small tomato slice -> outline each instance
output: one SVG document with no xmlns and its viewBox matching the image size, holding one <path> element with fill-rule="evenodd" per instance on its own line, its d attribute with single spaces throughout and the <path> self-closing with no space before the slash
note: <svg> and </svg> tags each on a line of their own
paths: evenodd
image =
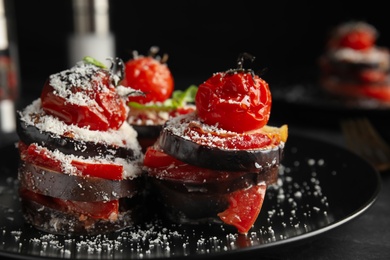
<svg viewBox="0 0 390 260">
<path fill-rule="evenodd" d="M 62 165 L 60 161 L 52 157 L 52 156 L 47 149 L 42 149 L 40 148 L 35 144 L 26 145 L 26 144 L 20 141 L 18 143 L 18 148 L 20 152 L 20 156 L 23 161 L 47 168 L 57 172 L 61 172 Z"/>
<path fill-rule="evenodd" d="M 27 145 L 19 141 L 19 148 L 22 160 L 57 172 L 62 172 L 62 165 L 61 161 L 54 157 L 50 151 L 45 148 L 39 147 L 34 143 L 27 146 Z M 118 164 L 97 162 L 90 162 L 78 160 L 72 160 L 71 165 L 77 168 L 82 176 L 88 176 L 101 178 L 113 180 L 122 180 L 123 166 Z"/>
<path fill-rule="evenodd" d="M 215 125 L 226 130 L 237 132 L 245 132 L 260 128 L 267 124 L 270 116 L 271 104 L 271 94 L 268 83 L 256 75 L 252 76 L 252 73 L 242 72 L 233 73 L 225 72 L 223 73 L 216 73 L 202 84 L 199 85 L 195 100 L 197 110 L 199 116 L 206 124 Z"/>
<path fill-rule="evenodd" d="M 131 87 L 131 88 L 142 91 L 146 96 L 129 96 L 128 101 L 136 102 L 141 104 L 145 104 L 151 102 L 163 102 L 171 96 L 174 88 L 174 80 L 170 70 L 166 64 L 150 56 L 141 56 L 125 62 L 125 76 L 122 82 L 122 85 Z"/>
<path fill-rule="evenodd" d="M 199 167 L 188 164 L 176 159 L 160 150 L 155 148 L 151 146 L 152 147 L 148 147 L 144 157 L 144 164 L 148 169 L 148 175 L 151 176 L 164 179 L 185 181 L 190 182 L 200 183 L 218 181 L 222 181 L 227 180 L 231 178 L 236 178 L 241 174 L 246 174 L 243 172 L 239 172 L 217 171 Z"/>
<path fill-rule="evenodd" d="M 229 207 L 224 211 L 218 214 L 218 215 L 223 222 L 229 225 L 236 227 L 239 233 L 246 234 L 250 230 L 257 218 L 261 210 L 264 199 L 265 193 L 267 188 L 265 184 L 259 184 L 250 188 L 246 190 L 239 190 L 234 192 L 230 194 L 229 201 Z"/>
<path fill-rule="evenodd" d="M 73 160 L 71 163 L 74 166 L 85 176 L 90 176 L 107 179 L 116 180 L 121 180 L 123 179 L 122 174 L 123 170 L 123 166 L 118 164 L 106 163 L 89 163 L 89 162 Z"/>
<path fill-rule="evenodd" d="M 47 207 L 64 212 L 69 213 L 76 213 L 85 215 L 95 219 L 116 220 L 118 215 L 119 207 L 119 201 L 115 200 L 106 202 L 85 202 L 65 200 L 60 199 L 39 194 L 22 188 L 18 191 L 21 197 L 27 200 L 31 200 Z"/>
</svg>

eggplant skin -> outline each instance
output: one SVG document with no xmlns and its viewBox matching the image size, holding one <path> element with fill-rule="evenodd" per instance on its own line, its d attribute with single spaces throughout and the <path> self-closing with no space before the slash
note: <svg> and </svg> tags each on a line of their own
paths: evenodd
<svg viewBox="0 0 390 260">
<path fill-rule="evenodd" d="M 56 149 L 65 154 L 88 157 L 103 156 L 110 155 L 121 158 L 133 160 L 134 159 L 138 159 L 133 150 L 127 149 L 123 147 L 119 147 L 105 144 L 103 143 L 87 142 L 75 140 L 69 137 L 63 136 L 59 136 L 52 133 L 46 131 L 42 131 L 36 127 L 32 125 L 28 124 L 21 120 L 20 114 L 17 119 L 17 126 L 16 130 L 20 140 L 27 144 L 36 143 L 42 146 L 44 146 L 51 150 L 55 150 Z"/>
<path fill-rule="evenodd" d="M 241 172 L 232 172 L 232 177 L 225 180 L 217 180 L 209 182 L 206 180 L 200 183 L 194 183 L 193 181 L 165 179 L 153 176 L 147 176 L 147 182 L 150 183 L 149 192 L 154 200 L 151 204 L 156 205 L 158 213 L 160 216 L 174 223 L 185 224 L 206 224 L 210 223 L 223 224 L 221 220 L 218 216 L 218 213 L 222 212 L 228 208 L 230 202 L 229 197 L 230 193 L 240 190 L 244 190 L 256 185 L 264 184 L 268 187 L 276 183 L 278 179 L 279 167 L 275 165 L 266 169 L 259 173 Z"/>
<path fill-rule="evenodd" d="M 275 184 L 278 179 L 279 168 L 276 164 L 259 172 L 230 172 L 227 178 L 224 172 L 225 177 L 212 180 L 207 180 L 199 181 L 180 179 L 171 179 L 164 177 L 158 175 L 159 168 L 146 168 L 147 182 L 154 183 L 158 181 L 165 183 L 164 185 L 172 189 L 185 194 L 187 193 L 216 194 L 223 194 L 230 193 L 237 190 L 245 189 L 257 184 L 264 183 L 267 185 Z M 217 170 L 214 174 L 218 175 Z"/>
<path fill-rule="evenodd" d="M 268 149 L 246 150 L 230 150 L 201 145 L 177 135 L 166 129 L 163 129 L 156 143 L 164 152 L 186 163 L 197 166 L 214 170 L 260 172 L 264 168 L 269 168 L 274 165 L 278 166 L 283 158 L 284 150 L 284 143 L 281 144 Z"/>
<path fill-rule="evenodd" d="M 161 131 L 163 127 L 163 125 L 136 125 L 132 124 L 131 126 L 134 128 L 137 133 L 139 138 L 153 138 L 157 139 L 157 138 L 160 134 Z"/>
<path fill-rule="evenodd" d="M 126 197 L 130 198 L 143 191 L 144 187 L 144 183 L 143 178 L 139 177 L 131 180 L 123 180 L 117 181 L 94 177 L 70 175 L 65 174 L 48 170 L 32 164 L 22 161 L 19 166 L 18 175 L 20 186 L 36 193 L 65 200 L 84 201 L 88 202 L 97 201 L 109 201 Z"/>
<path fill-rule="evenodd" d="M 155 200 L 153 204 L 157 207 L 156 209 L 161 217 L 171 222 L 181 224 L 189 224 L 194 225 L 210 223 L 222 224 L 221 219 L 216 215 L 220 212 L 224 211 L 229 205 L 228 196 L 224 193 L 213 193 L 191 192 L 180 190 L 173 186 L 170 182 L 154 178 L 150 180 L 153 188 L 152 195 Z"/>
<path fill-rule="evenodd" d="M 159 136 L 163 126 L 161 125 L 131 125 L 137 133 L 137 139 L 142 149 L 142 152 L 145 153 L 148 147 L 153 145 L 155 143 Z"/>
</svg>

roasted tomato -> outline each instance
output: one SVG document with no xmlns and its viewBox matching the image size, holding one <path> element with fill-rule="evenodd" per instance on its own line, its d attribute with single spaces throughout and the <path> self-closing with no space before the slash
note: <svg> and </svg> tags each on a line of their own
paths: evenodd
<svg viewBox="0 0 390 260">
<path fill-rule="evenodd" d="M 163 102 L 171 96 L 174 88 L 174 80 L 170 70 L 164 60 L 159 59 L 155 56 L 158 49 L 152 49 L 150 56 L 141 56 L 133 55 L 136 56 L 125 63 L 125 76 L 121 84 L 143 92 L 145 96 L 129 96 L 128 101 L 136 102 L 141 104 L 145 104 L 151 102 Z"/>
<path fill-rule="evenodd" d="M 96 130 L 105 131 L 109 129 L 117 130 L 127 118 L 127 113 L 125 101 L 119 95 L 116 90 L 116 87 L 112 81 L 111 73 L 106 69 L 98 67 L 93 64 L 86 63 L 76 66 L 68 70 L 52 75 L 45 83 L 41 95 L 42 107 L 45 112 L 59 118 L 67 124 L 74 124 L 80 127 L 87 127 L 91 130 Z"/>
<path fill-rule="evenodd" d="M 40 147 L 33 143 L 34 144 L 27 145 L 19 141 L 18 147 L 20 152 L 21 159 L 32 164 L 39 166 L 58 172 L 62 172 L 63 164 L 61 161 L 53 156 L 53 153 L 46 148 Z M 123 166 L 119 164 L 109 163 L 95 162 L 91 162 L 83 160 L 78 160 L 74 159 L 69 163 L 77 169 L 79 174 L 83 176 L 90 176 L 113 180 L 119 180 L 123 179 Z"/>
<path fill-rule="evenodd" d="M 271 104 L 271 94 L 268 83 L 258 76 L 253 74 L 252 70 L 244 70 L 239 62 L 239 67 L 233 70 L 229 70 L 225 72 L 216 73 L 205 82 L 200 84 L 195 98 L 195 102 L 199 117 L 207 124 L 211 125 L 215 125 L 226 130 L 237 132 L 245 132 L 261 128 L 267 124 L 270 116 Z"/>
</svg>

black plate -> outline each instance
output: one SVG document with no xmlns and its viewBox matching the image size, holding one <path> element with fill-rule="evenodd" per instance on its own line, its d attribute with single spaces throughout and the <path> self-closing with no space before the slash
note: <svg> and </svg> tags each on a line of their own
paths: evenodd
<svg viewBox="0 0 390 260">
<path fill-rule="evenodd" d="M 330 94 L 323 90 L 319 84 L 313 83 L 297 83 L 295 84 L 290 84 L 275 86 L 272 90 L 273 100 L 278 101 L 283 101 L 287 103 L 301 105 L 310 106 L 317 109 L 322 109 L 330 111 L 344 111 L 361 113 L 364 112 L 373 112 L 390 111 L 390 105 L 383 104 L 374 99 L 350 99 L 337 97 Z"/>
<path fill-rule="evenodd" d="M 277 123 L 281 122 L 291 125 L 297 124 L 312 127 L 319 127 L 331 129 L 340 129 L 340 121 L 347 118 L 360 117 L 368 117 L 374 125 L 384 136 L 390 140 L 390 126 L 384 123 L 383 119 L 390 116 L 390 105 L 385 105 L 373 100 L 350 100 L 338 98 L 327 93 L 323 90 L 319 84 L 310 83 L 283 84 L 275 85 L 272 89 L 273 103 L 271 119 Z"/>
<path fill-rule="evenodd" d="M 113 234 L 96 236 L 69 237 L 42 233 L 24 223 L 20 210 L 16 190 L 17 186 L 16 171 L 18 156 L 14 147 L 5 147 L 0 150 L 2 160 L 0 171 L 0 205 L 2 214 L 0 216 L 0 255 L 24 259 L 41 259 L 45 257 L 71 259 L 169 259 L 186 256 L 188 258 L 212 258 L 235 254 L 239 255 L 252 250 L 272 249 L 299 241 L 304 243 L 306 239 L 314 237 L 339 226 L 355 218 L 365 212 L 376 200 L 380 187 L 380 175 L 367 163 L 352 153 L 340 147 L 317 140 L 291 133 L 285 149 L 285 157 L 279 180 L 279 185 L 268 189 L 261 213 L 252 230 L 246 235 L 239 235 L 229 228 L 221 226 L 184 226 L 165 223 L 159 219 Z"/>
</svg>

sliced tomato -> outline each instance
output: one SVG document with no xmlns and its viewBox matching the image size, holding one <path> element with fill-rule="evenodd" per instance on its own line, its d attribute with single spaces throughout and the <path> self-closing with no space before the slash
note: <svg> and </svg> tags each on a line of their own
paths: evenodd
<svg viewBox="0 0 390 260">
<path fill-rule="evenodd" d="M 18 145 L 21 159 L 24 161 L 38 165 L 52 170 L 57 172 L 61 172 L 61 163 L 60 161 L 53 158 L 47 149 L 42 149 L 40 148 L 35 144 L 26 145 L 26 144 L 20 141 L 19 140 Z"/>
<path fill-rule="evenodd" d="M 200 83 L 195 99 L 196 106 L 199 117 L 207 124 L 215 125 L 226 130 L 237 132 L 244 132 L 258 129 L 266 125 L 269 120 L 272 100 L 268 83 L 256 75 L 252 76 L 252 74 L 247 72 L 241 72 L 233 73 L 225 72 L 223 73 L 216 73 L 201 85 Z"/>
<path fill-rule="evenodd" d="M 19 148 L 22 160 L 57 172 L 62 172 L 62 164 L 60 160 L 56 159 L 53 155 L 48 149 L 40 147 L 33 143 L 27 146 L 27 145 L 19 141 Z M 113 180 L 119 180 L 123 179 L 123 166 L 121 165 L 112 163 L 90 162 L 78 160 L 72 160 L 71 165 L 75 167 L 79 170 L 80 175 L 85 176 L 89 176 Z"/>
<path fill-rule="evenodd" d="M 267 188 L 265 184 L 260 184 L 245 190 L 238 190 L 230 194 L 229 199 L 229 207 L 224 211 L 218 214 L 218 215 L 223 222 L 229 225 L 231 225 L 237 228 L 238 232 L 245 234 L 251 229 L 259 214 L 261 210 L 263 204 L 265 193 Z"/>
<path fill-rule="evenodd" d="M 119 180 L 123 179 L 122 175 L 123 171 L 123 166 L 118 164 L 106 163 L 89 163 L 89 162 L 73 160 L 71 163 L 74 166 L 85 176 L 90 176 L 107 179 L 115 180 Z"/>
<path fill-rule="evenodd" d="M 200 183 L 216 181 L 220 181 L 227 180 L 232 178 L 236 178 L 241 174 L 245 174 L 239 172 L 219 171 L 203 168 L 188 164 L 176 159 L 173 157 L 154 147 L 148 147 L 144 159 L 144 166 L 148 167 L 148 175 L 164 179 L 177 180 Z"/>
<path fill-rule="evenodd" d="M 172 165 L 173 167 L 183 165 L 185 165 L 185 163 L 180 161 L 169 155 L 165 153 L 161 150 L 151 146 L 152 147 L 148 147 L 144 157 L 143 165 L 152 168 L 159 168 L 164 167 L 166 168 Z"/>
<path fill-rule="evenodd" d="M 82 214 L 95 219 L 115 220 L 117 218 L 119 209 L 119 200 L 114 200 L 106 202 L 85 202 L 65 200 L 60 199 L 43 195 L 30 191 L 26 189 L 20 189 L 19 193 L 22 198 L 27 200 L 31 200 L 44 206 L 60 211 L 72 214 L 73 213 Z"/>
</svg>

